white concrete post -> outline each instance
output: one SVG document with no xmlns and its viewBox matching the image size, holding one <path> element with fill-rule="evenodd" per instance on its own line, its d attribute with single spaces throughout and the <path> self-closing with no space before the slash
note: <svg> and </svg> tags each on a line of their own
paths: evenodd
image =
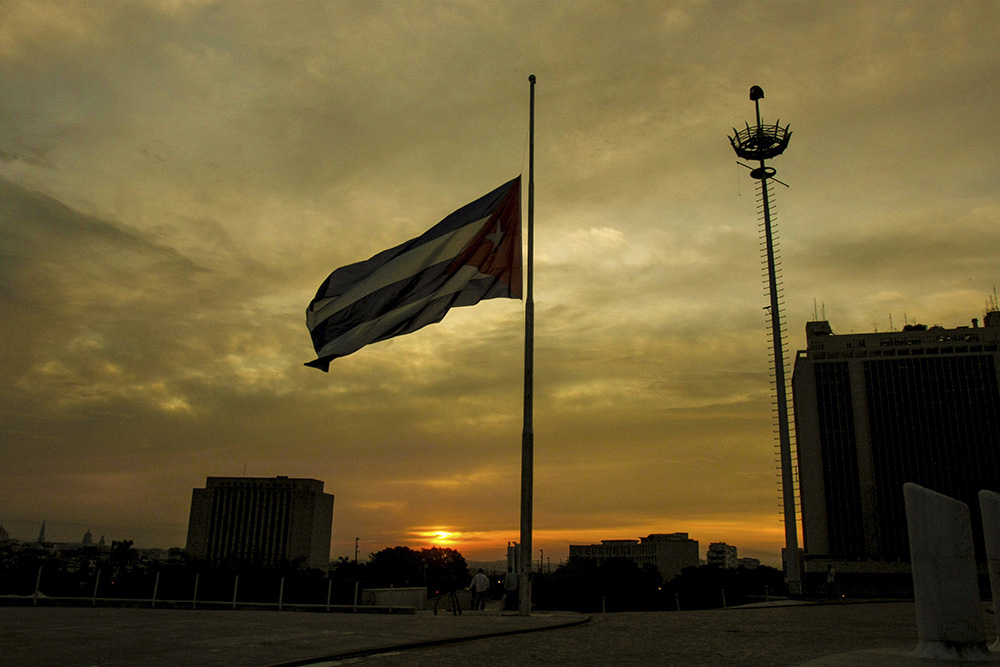
<svg viewBox="0 0 1000 667">
<path fill-rule="evenodd" d="M 42 575 L 42 572 L 44 565 L 40 565 L 38 571 L 36 580 L 36 584 L 33 597 L 33 606 L 37 605 L 37 603 L 40 593 L 40 583 Z"/>
<path fill-rule="evenodd" d="M 979 495 L 987 560 L 987 568 L 989 575 L 994 616 L 996 622 L 998 638 L 989 648 L 993 651 L 1000 651 L 1000 617 L 998 607 L 1000 603 L 1000 494 L 986 490 L 980 490 Z"/>
<path fill-rule="evenodd" d="M 96 602 L 101 573 L 101 569 L 98 569 L 97 572 L 92 599 L 92 606 L 96 606 Z"/>
<path fill-rule="evenodd" d="M 989 659 L 977 580 L 969 509 L 965 503 L 911 483 L 906 483 L 903 488 L 906 511 L 919 640 L 914 656 L 931 659 L 974 660 Z"/>
<path fill-rule="evenodd" d="M 158 587 L 160 579 L 160 571 L 157 571 L 155 579 L 151 602 L 151 608 L 155 608 L 156 598 L 157 600 Z"/>
</svg>

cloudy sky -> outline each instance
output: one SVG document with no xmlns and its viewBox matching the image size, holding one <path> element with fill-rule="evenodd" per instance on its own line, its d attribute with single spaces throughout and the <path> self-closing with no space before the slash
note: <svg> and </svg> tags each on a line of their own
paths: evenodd
<svg viewBox="0 0 1000 667">
<path fill-rule="evenodd" d="M 755 117 L 748 88 L 760 84 L 765 122 L 791 123 L 791 147 L 772 163 L 789 188 L 775 186 L 790 351 L 803 347 L 805 322 L 823 313 L 837 332 L 885 330 L 908 321 L 958 327 L 981 315 L 999 279 L 1000 5 L 994 2 L 146 2 L 7 1 L 0 8 L 0 523 L 16 538 L 33 540 L 43 519 L 50 540 L 80 540 L 85 530 L 145 546 L 184 546 L 192 490 L 212 475 L 317 477 L 336 498 L 332 557 L 395 546 L 454 546 L 470 559 L 497 560 L 518 536 L 523 334 L 523 302 L 499 299 L 451 312 L 442 323 L 334 361 L 328 375 L 301 365 L 313 358 L 304 309 L 327 273 L 418 235 L 450 212 L 527 170 L 529 74 L 536 74 L 535 247 L 535 547 L 554 563 L 566 557 L 568 544 L 685 531 L 703 544 L 722 540 L 775 565 L 783 541 L 772 429 L 767 337 L 753 181 L 737 162 L 726 135 Z"/>
</svg>

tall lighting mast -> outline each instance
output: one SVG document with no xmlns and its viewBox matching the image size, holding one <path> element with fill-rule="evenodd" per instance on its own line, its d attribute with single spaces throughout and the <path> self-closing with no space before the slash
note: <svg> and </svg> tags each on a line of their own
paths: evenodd
<svg viewBox="0 0 1000 667">
<path fill-rule="evenodd" d="M 776 170 L 766 165 L 766 161 L 783 153 L 788 145 L 791 134 L 787 126 L 765 125 L 761 119 L 759 100 L 764 97 L 763 89 L 755 85 L 750 88 L 750 99 L 755 103 L 756 125 L 737 131 L 729 139 L 738 157 L 758 163 L 758 167 L 750 167 L 750 176 L 759 182 L 758 198 L 764 249 L 766 254 L 767 282 L 770 302 L 768 307 L 772 345 L 776 422 L 778 431 L 785 540 L 783 559 L 786 579 L 792 596 L 802 594 L 801 569 L 797 529 L 795 472 L 789 424 L 788 395 L 784 364 L 784 329 L 782 319 L 774 230 L 772 221 L 770 181 L 775 181 Z"/>
</svg>

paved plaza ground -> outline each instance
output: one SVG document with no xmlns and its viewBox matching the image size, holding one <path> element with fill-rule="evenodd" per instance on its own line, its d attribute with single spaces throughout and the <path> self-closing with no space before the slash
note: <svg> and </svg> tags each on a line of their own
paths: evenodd
<svg viewBox="0 0 1000 667">
<path fill-rule="evenodd" d="M 0 607 L 0 665 L 75 667 L 223 665 L 271 666 L 300 664 L 390 667 L 406 665 L 471 665 L 487 667 L 509 665 L 809 665 L 815 667 L 853 665 L 933 665 L 937 663 L 907 656 L 918 641 L 913 603 L 883 602 L 858 604 L 775 606 L 687 612 L 641 612 L 586 616 L 572 613 L 537 613 L 527 618 L 490 612 L 391 614 L 368 614 L 260 611 L 36 607 Z M 994 619 L 984 604 L 984 624 L 989 642 L 995 637 Z"/>
</svg>

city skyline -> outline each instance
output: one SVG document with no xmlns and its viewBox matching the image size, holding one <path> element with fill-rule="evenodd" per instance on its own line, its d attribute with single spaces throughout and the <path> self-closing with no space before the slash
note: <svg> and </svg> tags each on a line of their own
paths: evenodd
<svg viewBox="0 0 1000 667">
<path fill-rule="evenodd" d="M 318 285 L 332 270 L 413 238 L 459 207 L 527 170 L 528 74 L 537 75 L 535 207 L 535 552 L 565 553 L 569 544 L 685 531 L 702 544 L 725 541 L 773 566 L 783 543 L 772 427 L 767 334 L 753 180 L 737 163 L 726 136 L 755 118 L 748 88 L 761 85 L 764 122 L 788 123 L 794 135 L 786 153 L 770 162 L 789 188 L 775 186 L 789 355 L 805 346 L 804 323 L 820 313 L 838 332 L 886 330 L 914 321 L 953 328 L 981 316 L 1000 266 L 1000 201 L 995 176 L 999 6 L 991 3 L 597 2 L 235 3 L 236 2 L 8 2 L 0 6 L 0 249 L 0 360 L 6 371 L 0 383 L 0 522 L 13 537 L 32 539 L 44 518 L 52 541 L 76 539 L 86 530 L 149 547 L 183 546 L 192 489 L 211 476 L 319 478 L 336 497 L 331 558 L 396 546 L 453 546 L 471 560 L 498 560 L 518 533 L 523 303 L 502 299 L 452 311 L 442 323 L 333 361 L 328 375 L 302 366 L 314 356 L 303 314 Z"/>
<path fill-rule="evenodd" d="M 102 534 L 96 542 L 89 527 L 80 540 L 21 539 L 10 535 L 2 524 L 0 524 L 0 540 L 18 543 L 25 545 L 42 544 L 57 549 L 71 549 L 77 547 L 97 547 L 110 550 L 111 546 Z M 700 553 L 704 553 L 705 558 L 700 558 L 700 564 L 712 564 L 713 551 L 725 549 L 734 554 L 738 554 L 738 545 L 730 545 L 724 542 L 715 542 L 705 545 Z M 618 544 L 628 543 L 636 545 L 659 536 L 652 535 L 643 537 L 601 539 L 598 544 L 583 545 L 577 544 L 567 545 L 568 549 L 587 547 L 598 547 L 605 543 Z M 135 547 L 137 550 L 166 553 L 178 550 L 190 553 L 190 549 L 179 546 L 166 547 L 162 546 L 140 545 Z M 538 567 L 547 569 L 553 566 L 551 553 L 546 555 L 543 549 L 539 554 Z M 483 561 L 467 559 L 471 568 L 490 562 L 498 566 L 509 562 L 508 557 L 492 561 Z M 745 565 L 751 561 L 759 561 L 758 559 L 733 556 L 732 561 Z M 555 565 L 560 565 L 568 559 L 557 553 Z M 371 554 L 363 554 L 359 552 L 358 557 L 359 562 L 365 562 Z M 331 558 L 330 563 L 335 565 L 337 558 Z M 252 479 L 272 479 L 270 478 L 248 478 Z M 723 567 L 737 567 L 728 564 Z M 38 536 L 45 535 L 43 530 Z M 701 543 L 695 539 L 694 544 Z"/>
</svg>

